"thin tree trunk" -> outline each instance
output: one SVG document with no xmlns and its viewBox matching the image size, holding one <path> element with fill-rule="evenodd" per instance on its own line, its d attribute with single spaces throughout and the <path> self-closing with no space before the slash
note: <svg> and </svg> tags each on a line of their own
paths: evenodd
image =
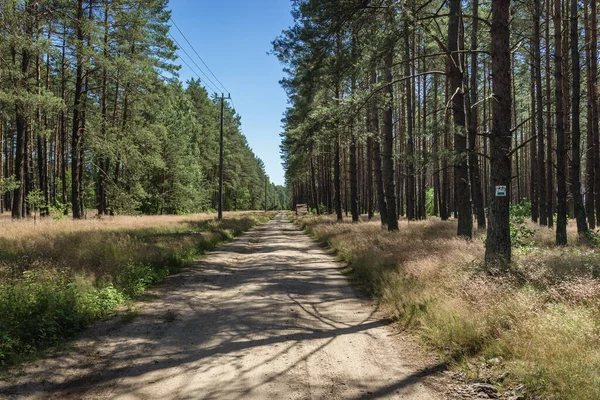
<svg viewBox="0 0 600 400">
<path fill-rule="evenodd" d="M 573 196 L 575 216 L 577 223 L 577 231 L 580 236 L 586 233 L 588 229 L 584 204 L 581 191 L 581 185 L 580 176 L 581 172 L 580 161 L 580 92 L 580 68 L 578 32 L 578 0 L 571 0 L 571 11 L 570 15 L 571 23 L 571 40 L 572 78 L 572 121 L 571 150 L 572 154 L 571 161 L 571 191 Z"/>
<path fill-rule="evenodd" d="M 393 90 L 392 86 L 393 78 L 392 72 L 394 52 L 394 46 L 388 42 L 388 47 L 384 58 L 385 66 L 385 78 L 386 82 L 385 95 L 385 106 L 383 114 L 383 137 L 384 141 L 383 150 L 383 165 L 384 179 L 386 183 L 385 192 L 387 207 L 387 222 L 389 231 L 398 231 L 398 221 L 396 211 L 396 200 L 394 170 L 394 160 L 393 153 L 394 145 L 393 122 Z"/>
<path fill-rule="evenodd" d="M 535 82 L 535 94 L 536 104 L 535 113 L 537 128 L 537 147 L 538 145 L 537 154 L 537 176 L 539 200 L 539 219 L 540 225 L 544 226 L 548 224 L 547 196 L 544 139 L 544 126 L 542 89 L 541 53 L 540 46 L 541 39 L 540 30 L 540 21 L 542 12 L 541 7 L 540 0 L 534 0 L 534 34 L 533 38 L 534 56 Z"/>
<path fill-rule="evenodd" d="M 379 115 L 376 101 L 372 99 L 370 106 L 370 115 L 373 139 L 373 158 L 375 181 L 376 190 L 381 223 L 382 226 L 386 226 L 388 221 L 387 214 L 387 205 L 385 193 L 381 155 L 381 143 L 379 128 Z M 371 83 L 374 86 L 377 82 L 377 77 L 376 72 L 372 72 Z"/>
<path fill-rule="evenodd" d="M 321 214 L 319 207 L 319 199 L 317 187 L 317 180 L 315 172 L 314 161 L 314 156 L 311 155 L 310 159 L 311 179 L 311 184 L 312 200 L 318 216 L 319 215 Z"/>
<path fill-rule="evenodd" d="M 102 153 L 99 160 L 99 168 L 97 178 L 98 198 L 97 207 L 98 215 L 105 215 L 107 212 L 106 185 L 106 180 L 109 161 Z M 108 114 L 107 116 L 108 78 L 107 68 L 104 66 L 102 73 L 101 111 L 101 136 L 103 140 L 107 140 Z M 109 23 L 109 6 L 107 0 L 104 3 L 104 28 L 103 51 L 105 59 L 108 59 L 108 45 Z"/>
<path fill-rule="evenodd" d="M 553 173 L 554 169 L 553 160 L 553 140 L 552 111 L 551 88 L 550 77 L 551 73 L 550 56 L 550 51 L 546 51 L 546 104 L 546 108 L 547 116 L 546 120 L 547 146 L 547 166 L 546 170 L 547 174 L 547 189 L 548 193 L 547 200 L 547 208 L 546 212 L 548 217 L 548 227 L 552 227 L 554 218 L 554 206 L 555 190 L 553 182 Z M 546 49 L 550 49 L 550 26 L 549 21 L 551 17 L 551 0 L 546 0 L 546 22 L 545 37 Z"/>
<path fill-rule="evenodd" d="M 463 80 L 464 57 L 461 53 L 463 49 L 463 35 L 461 23 L 461 0 L 449 0 L 448 48 L 450 52 L 449 65 L 449 74 L 451 99 L 454 125 L 455 163 L 454 171 L 455 175 L 456 210 L 458 214 L 458 224 L 457 235 L 468 239 L 472 238 L 473 226 L 471 200 L 471 189 L 469 177 L 466 127 L 465 114 L 465 104 Z"/>
<path fill-rule="evenodd" d="M 485 212 L 483 204 L 483 192 L 482 194 L 479 160 L 476 149 L 478 125 L 478 109 L 477 105 L 478 91 L 478 52 L 472 51 L 471 55 L 470 90 L 470 99 L 471 107 L 469 107 L 469 165 L 473 203 L 477 220 L 478 229 L 484 229 L 486 226 Z M 478 44 L 478 18 L 479 0 L 473 0 L 473 18 L 471 42 L 471 50 L 477 50 Z"/>
<path fill-rule="evenodd" d="M 67 177 L 68 153 L 67 149 L 68 145 L 67 138 L 67 119 L 65 110 L 61 110 L 60 115 L 60 150 L 61 166 L 60 170 L 61 182 L 61 201 L 64 206 L 68 203 L 67 188 Z M 65 26 L 63 33 L 63 37 L 61 63 L 61 97 L 66 103 L 66 86 L 67 82 L 66 73 L 66 35 L 67 30 Z M 66 206 L 64 211 L 65 215 L 69 212 Z"/>
<path fill-rule="evenodd" d="M 584 23 L 585 39 L 586 69 L 586 87 L 587 91 L 586 124 L 586 168 L 585 183 L 586 187 L 585 194 L 585 205 L 587 220 L 590 229 L 595 229 L 594 198 L 594 190 L 595 152 L 593 146 L 592 115 L 592 98 L 593 84 L 591 80 L 591 41 L 589 13 L 589 0 L 584 0 Z"/>
<path fill-rule="evenodd" d="M 598 27 L 597 6 L 597 1 L 591 1 L 590 14 L 590 24 L 591 30 L 590 37 L 590 74 L 592 102 L 591 106 L 592 118 L 593 149 L 595 162 L 594 169 L 594 203 L 596 214 L 596 219 L 600 220 L 600 148 L 599 125 L 598 91 L 597 72 L 597 44 L 598 38 L 597 31 Z"/>
<path fill-rule="evenodd" d="M 75 85 L 72 130 L 71 167 L 71 173 L 72 177 L 71 184 L 72 191 L 71 198 L 74 219 L 81 219 L 83 216 L 81 212 L 81 202 L 82 179 L 80 172 L 80 167 L 82 147 L 81 111 L 81 106 L 83 82 L 84 71 L 83 70 L 83 51 L 81 47 L 83 44 L 84 36 L 83 23 L 84 25 L 83 0 L 78 0 L 76 22 L 76 33 L 77 39 L 80 44 L 76 50 L 76 81 Z"/>
<path fill-rule="evenodd" d="M 367 159 L 365 167 L 366 189 L 366 205 L 368 217 L 369 222 L 373 218 L 374 214 L 373 209 L 373 176 L 374 170 L 373 166 L 374 162 L 373 156 L 374 144 L 373 131 L 372 120 L 369 114 L 370 110 L 367 109 L 366 116 L 366 128 L 368 136 L 367 135 L 366 145 Z"/>
<path fill-rule="evenodd" d="M 529 187 L 530 199 L 532 207 L 532 222 L 537 223 L 539 219 L 539 212 L 537 176 L 537 141 L 536 124 L 534 119 L 530 125 L 530 141 L 528 146 L 530 151 L 529 156 L 530 165 L 529 169 L 530 175 L 530 183 Z M 537 106 L 535 84 L 535 71 L 533 67 L 530 72 L 531 72 L 530 86 L 531 90 L 531 116 L 535 115 Z"/>
<path fill-rule="evenodd" d="M 404 42 L 405 48 L 405 74 L 407 78 L 405 87 L 406 93 L 406 106 L 407 110 L 406 117 L 406 123 L 408 140 L 407 145 L 407 155 L 406 159 L 407 169 L 406 194 L 406 214 L 408 221 L 416 220 L 415 205 L 415 157 L 414 134 L 413 116 L 414 112 L 413 107 L 413 91 L 411 67 L 410 40 L 409 25 L 408 20 L 405 24 Z"/>
<path fill-rule="evenodd" d="M 16 122 L 16 136 L 15 173 L 16 180 L 21 184 L 13 191 L 12 218 L 24 218 L 25 201 L 27 186 L 26 168 L 28 148 L 27 147 L 28 126 L 26 106 L 22 100 L 17 100 L 15 108 Z M 27 82 L 31 61 L 31 55 L 28 47 L 24 46 L 21 52 L 21 72 L 23 77 L 22 82 L 22 90 L 24 95 L 28 91 Z M 25 2 L 25 34 L 31 38 L 33 34 L 30 18 L 32 17 L 32 9 L 33 5 L 31 1 Z M 15 58 L 15 53 L 13 49 L 13 62 Z"/>
<path fill-rule="evenodd" d="M 566 175 L 566 164 L 564 115 L 563 92 L 562 51 L 562 19 L 561 0 L 555 0 L 554 18 L 555 58 L 555 99 L 556 133 L 557 140 L 556 149 L 556 156 L 557 184 L 558 188 L 557 197 L 557 217 L 556 240 L 556 245 L 567 245 L 567 239 L 566 225 L 567 221 L 567 198 Z"/>
<path fill-rule="evenodd" d="M 426 134 L 427 126 L 427 75 L 422 77 L 423 82 L 422 97 L 423 101 L 422 106 L 422 119 L 421 117 L 422 125 L 421 134 L 422 140 L 421 146 L 422 156 L 421 181 L 420 201 L 421 205 L 421 211 L 420 218 L 424 220 L 427 218 L 427 167 L 428 163 L 427 140 Z M 423 57 L 420 62 L 421 66 L 425 57 L 425 50 L 424 46 L 420 46 L 423 52 Z M 421 44 L 422 39 L 421 37 L 420 42 Z"/>
<path fill-rule="evenodd" d="M 342 208 L 342 190 L 341 186 L 340 155 L 340 142 L 339 133 L 335 137 L 334 162 L 334 199 L 335 207 L 336 211 L 337 221 L 343 221 Z M 339 96 L 339 90 L 338 93 Z"/>
<path fill-rule="evenodd" d="M 434 128 L 433 133 L 433 178 L 434 200 L 434 215 L 439 216 L 440 214 L 440 193 L 441 189 L 440 185 L 439 156 L 439 142 L 440 130 L 438 124 L 438 77 L 436 73 L 433 77 L 434 103 L 433 104 L 434 110 L 432 119 Z"/>
<path fill-rule="evenodd" d="M 440 215 L 442 220 L 448 220 L 450 216 L 451 188 L 451 178 L 449 169 L 447 152 L 451 151 L 449 121 L 449 112 L 444 112 L 444 128 L 443 132 L 444 136 L 444 141 L 443 146 L 446 151 L 442 159 L 442 175 L 441 208 Z M 448 74 L 446 74 L 445 91 L 446 98 L 449 98 L 449 82 Z"/>
</svg>

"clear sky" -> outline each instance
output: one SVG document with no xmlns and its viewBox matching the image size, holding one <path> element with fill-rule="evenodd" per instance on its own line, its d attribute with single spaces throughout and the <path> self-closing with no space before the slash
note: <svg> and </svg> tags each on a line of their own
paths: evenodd
<svg viewBox="0 0 600 400">
<path fill-rule="evenodd" d="M 208 66 L 230 92 L 237 112 L 241 116 L 242 130 L 255 154 L 263 160 L 268 175 L 275 184 L 284 184 L 284 173 L 281 164 L 279 149 L 282 115 L 288 102 L 285 93 L 278 83 L 283 76 L 282 67 L 274 55 L 266 55 L 271 49 L 271 41 L 292 23 L 290 0 L 169 0 L 173 19 Z M 195 60 L 200 67 L 204 67 L 179 33 L 176 28 L 172 26 L 171 33 L 179 43 Z M 183 62 L 179 77 L 184 81 L 196 76 Z M 196 68 L 182 52 L 178 51 L 195 70 Z"/>
</svg>

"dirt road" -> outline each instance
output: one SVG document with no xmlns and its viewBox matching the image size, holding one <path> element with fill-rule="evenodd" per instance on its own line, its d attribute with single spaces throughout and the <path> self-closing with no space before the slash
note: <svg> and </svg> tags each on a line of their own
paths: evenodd
<svg viewBox="0 0 600 400">
<path fill-rule="evenodd" d="M 371 301 L 359 295 L 350 287 L 333 258 L 280 215 L 267 224 L 252 231 L 212 253 L 196 266 L 168 279 L 165 285 L 153 292 L 156 299 L 142 303 L 137 316 L 131 319 L 115 318 L 97 324 L 87 331 L 72 347 L 26 368 L 22 376 L 0 383 L 0 395 L 11 398 L 102 399 L 440 399 L 422 380 L 440 370 L 436 367 L 422 368 L 412 350 L 414 346 L 396 333 L 376 310 Z"/>
</svg>

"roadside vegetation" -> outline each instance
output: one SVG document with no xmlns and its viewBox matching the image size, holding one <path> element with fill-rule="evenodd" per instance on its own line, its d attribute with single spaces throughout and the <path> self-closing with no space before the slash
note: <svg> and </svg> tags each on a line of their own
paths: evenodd
<svg viewBox="0 0 600 400">
<path fill-rule="evenodd" d="M 600 399 L 600 249 L 588 241 L 578 241 L 574 220 L 568 225 L 569 247 L 556 247 L 553 230 L 538 226 L 521 216 L 528 209 L 521 206 L 512 208 L 511 225 L 514 258 L 509 272 L 493 273 L 484 267 L 485 231 L 478 231 L 471 242 L 456 237 L 456 221 L 447 222 L 434 217 L 421 221 L 400 220 L 399 231 L 390 233 L 381 228 L 380 220 L 351 224 L 349 218 L 337 224 L 334 216 L 307 215 L 295 221 L 318 240 L 326 244 L 336 252 L 342 261 L 351 267 L 350 277 L 382 303 L 383 307 L 405 327 L 415 332 L 428 345 L 438 350 L 444 358 L 463 370 L 467 378 L 494 384 L 499 390 L 519 388 L 528 398 L 561 399 Z"/>
<path fill-rule="evenodd" d="M 31 220 L 11 221 L 9 215 L 1 216 L 3 229 L 0 233 L 0 366 L 14 363 L 35 356 L 40 350 L 62 342 L 96 319 L 113 313 L 116 307 L 142 294 L 147 288 L 162 282 L 166 276 L 195 261 L 198 257 L 256 225 L 267 222 L 274 213 L 254 212 L 225 213 L 223 221 L 219 222 L 210 213 L 185 216 L 122 216 L 80 221 L 42 219 L 35 226 Z"/>
</svg>

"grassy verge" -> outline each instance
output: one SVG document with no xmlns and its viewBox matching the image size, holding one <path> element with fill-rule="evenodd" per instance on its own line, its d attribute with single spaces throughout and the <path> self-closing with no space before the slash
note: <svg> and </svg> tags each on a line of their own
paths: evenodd
<svg viewBox="0 0 600 400">
<path fill-rule="evenodd" d="M 550 399 L 598 399 L 600 395 L 600 250 L 578 243 L 566 248 L 553 247 L 553 231 L 529 224 L 528 228 L 536 232 L 516 253 L 512 273 L 505 276 L 489 276 L 482 268 L 484 245 L 480 236 L 470 243 L 455 237 L 456 224 L 433 218 L 419 222 L 401 222 L 399 233 L 389 233 L 381 229 L 378 222 L 352 223 L 335 223 L 331 217 L 306 216 L 296 220 L 316 239 L 329 245 L 352 269 L 352 278 L 378 299 L 391 315 L 422 338 L 424 342 L 440 351 L 446 358 L 455 362 L 470 378 L 495 384 L 501 390 L 521 388 L 527 397 Z M 576 243 L 575 225 L 570 223 L 570 243 Z"/>
<path fill-rule="evenodd" d="M 196 260 L 199 256 L 256 225 L 268 221 L 274 214 L 248 213 L 226 213 L 223 221 L 219 222 L 209 215 L 166 217 L 113 217 L 102 220 L 74 221 L 43 221 L 34 227 L 32 221 L 14 222 L 6 220 L 0 235 L 0 365 L 11 364 L 36 355 L 40 350 L 59 343 L 79 331 L 92 321 L 111 313 L 119 305 L 143 293 L 146 288 L 158 284 L 168 275 Z"/>
</svg>

